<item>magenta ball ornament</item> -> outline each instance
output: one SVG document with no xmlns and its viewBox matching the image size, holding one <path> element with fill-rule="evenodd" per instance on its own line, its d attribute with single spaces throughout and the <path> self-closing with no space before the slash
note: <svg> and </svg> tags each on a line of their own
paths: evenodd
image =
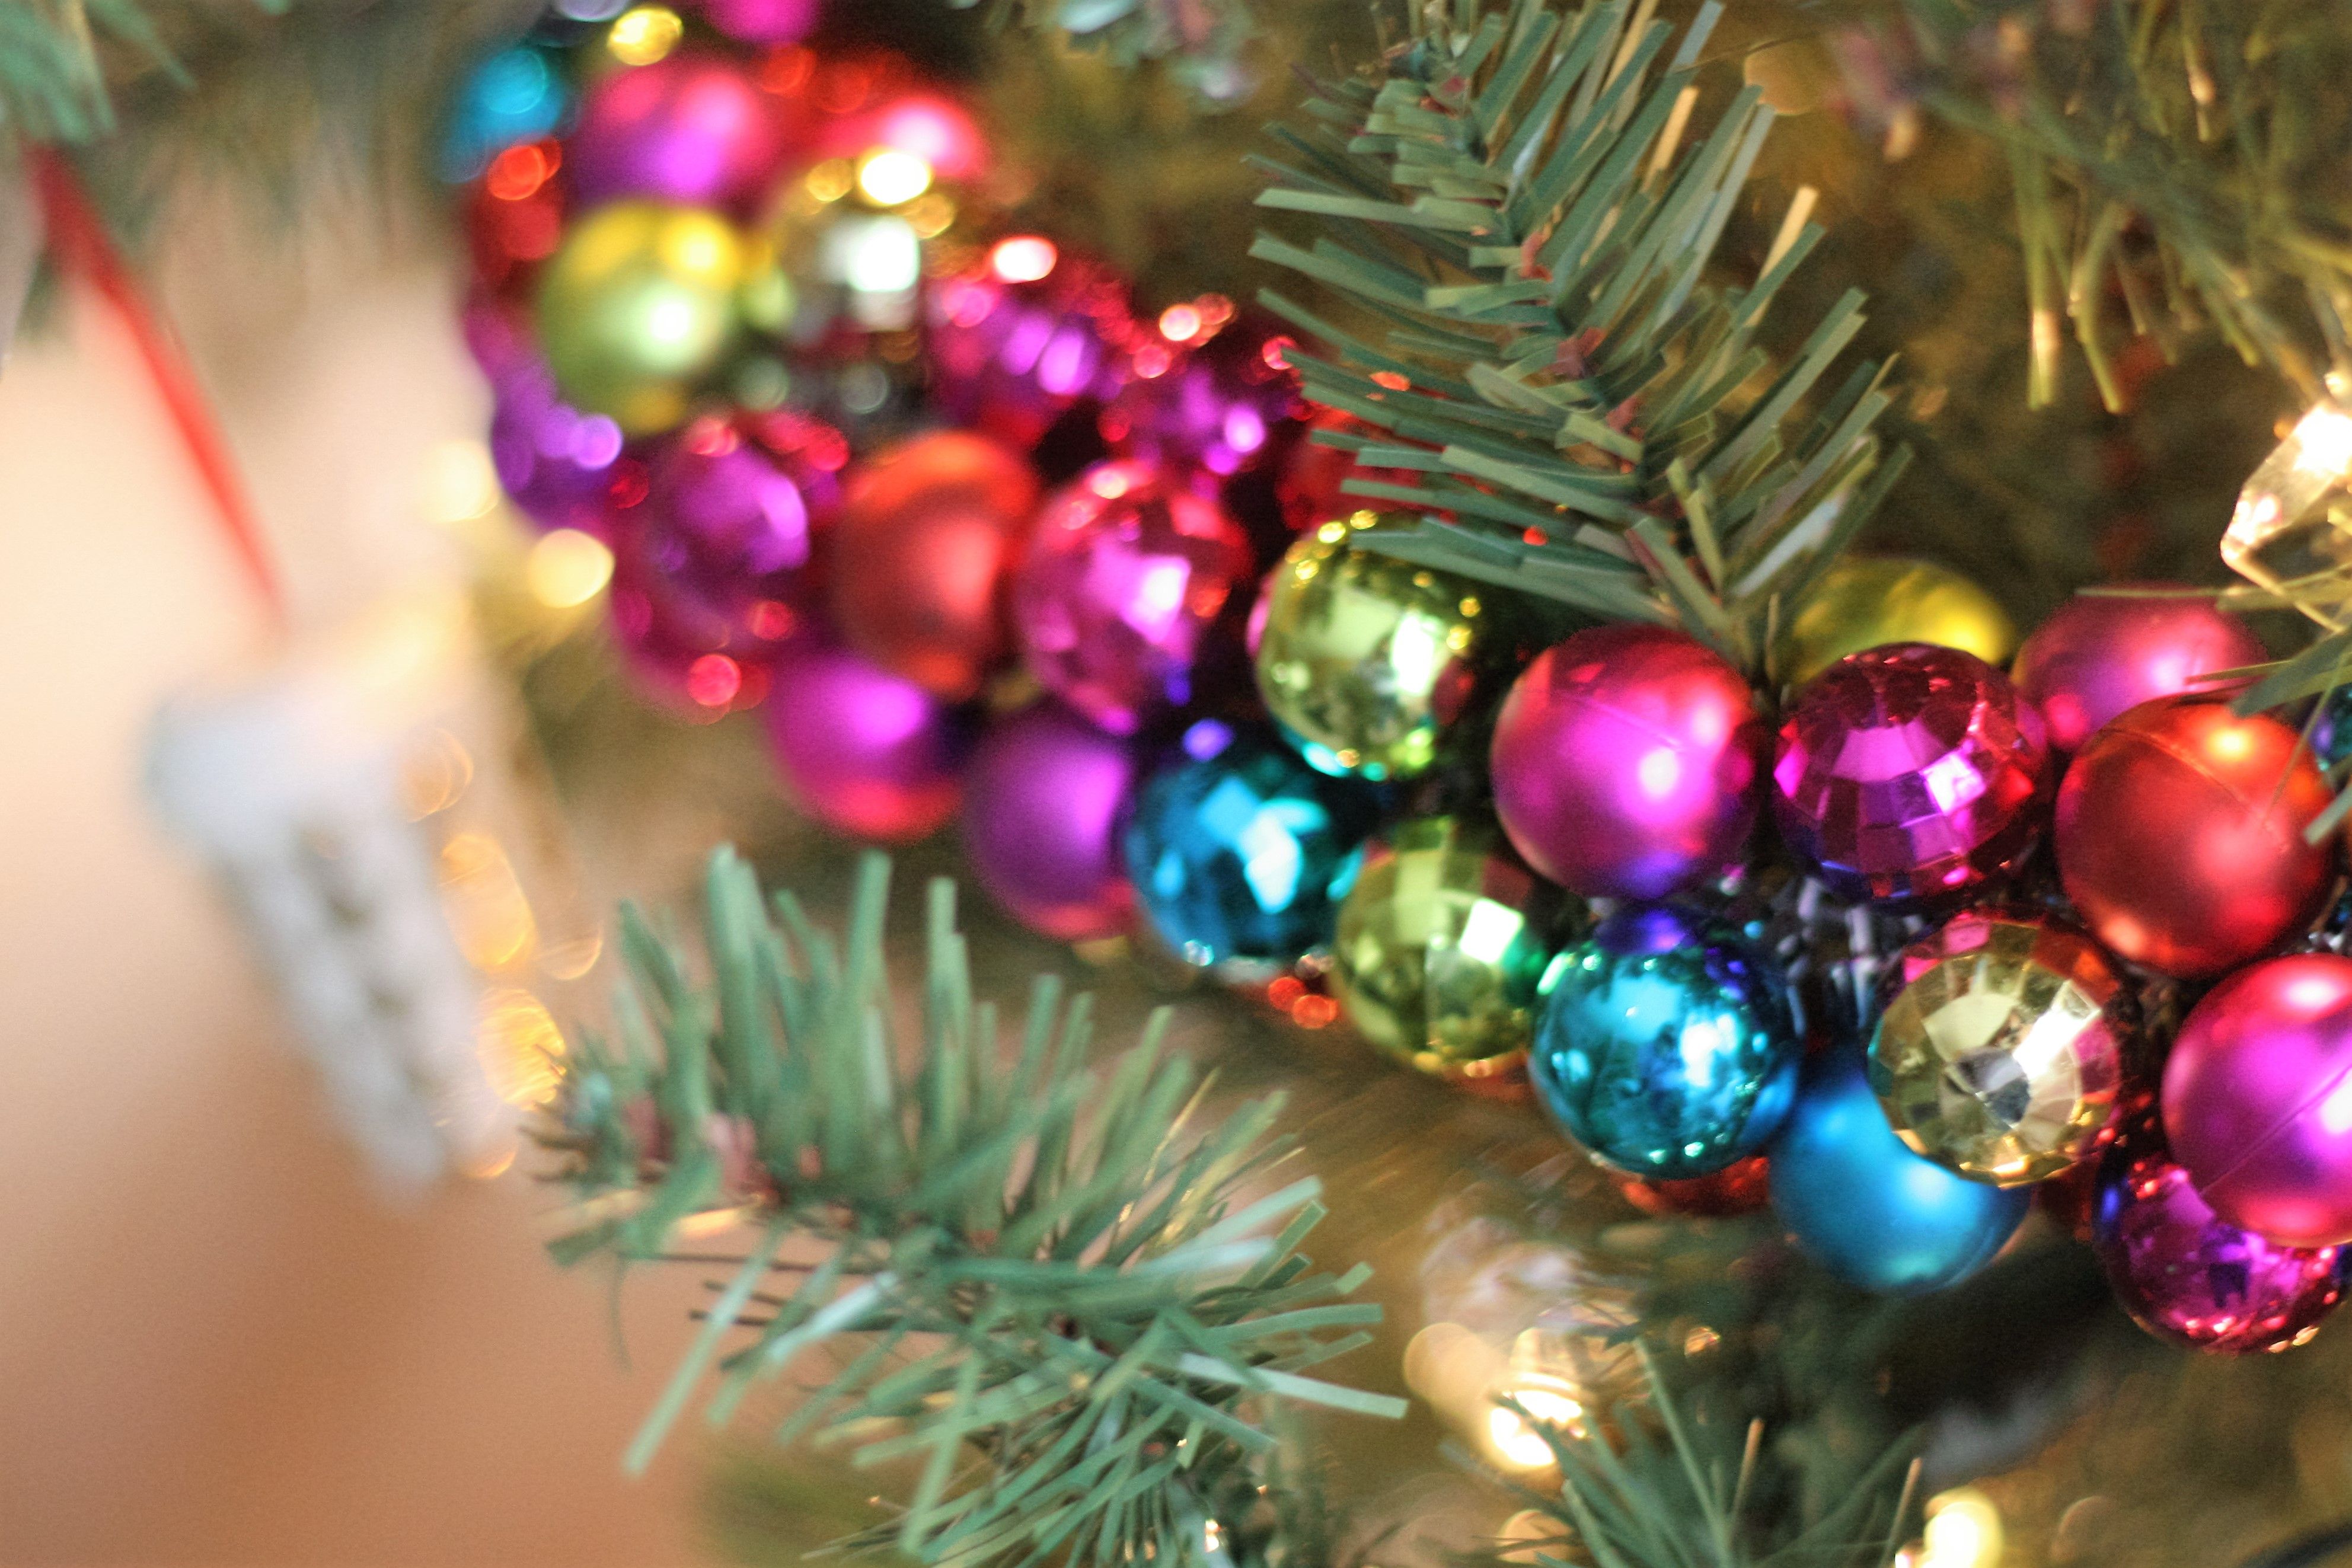
<svg viewBox="0 0 2352 1568">
<path fill-rule="evenodd" d="M 1096 465 L 1045 498 L 1012 583 L 1013 615 L 1024 662 L 1041 685 L 1096 725 L 1117 735 L 1134 734 L 1147 720 L 1192 700 L 1194 666 L 1211 628 L 1252 580 L 1254 563 L 1244 534 L 1226 510 L 1157 465 L 1116 460 Z"/>
<path fill-rule="evenodd" d="M 2342 1300 L 2352 1253 L 2341 1246 L 2306 1247 L 2282 1245 L 2221 1218 L 2198 1192 L 2187 1170 L 2168 1156 L 2159 1130 L 2151 1124 L 2137 1128 L 2110 1148 L 2098 1168 L 2093 1202 L 2092 1243 L 2119 1301 L 2137 1323 L 2160 1339 L 2213 1354 L 2234 1354 L 2283 1350 L 2306 1342 Z"/>
<path fill-rule="evenodd" d="M 1027 927 L 1057 940 L 1082 941 L 1116 936 L 1129 928 L 1135 905 L 1119 839 L 1139 769 L 1130 747 L 1049 700 L 995 723 L 980 741 L 969 770 L 961 821 L 964 846 L 982 887 Z"/>
<path fill-rule="evenodd" d="M 1654 626 L 1622 624 L 1582 631 L 1538 655 L 1513 684 L 1497 716 L 1490 755 L 1496 809 L 1510 841 L 1535 870 L 1582 896 L 1654 900 L 1706 882 L 1739 857 L 1756 814 L 1767 733 L 1748 683 L 1732 665 L 1685 633 Z"/>
<path fill-rule="evenodd" d="M 700 0 L 698 10 L 715 29 L 740 42 L 765 47 L 796 42 L 813 30 L 819 21 L 820 0 Z"/>
<path fill-rule="evenodd" d="M 2352 1242 L 2352 959 L 2327 952 L 2277 957 L 2238 970 L 2208 993 L 2185 1019 L 2165 1067 L 2160 1100 L 2166 1140 L 2201 1197 L 2221 1218 L 2284 1246 L 2323 1247 Z"/>
<path fill-rule="evenodd" d="M 766 715 L 772 748 L 791 797 L 810 816 L 836 833 L 886 843 L 910 842 L 934 832 L 955 813 L 961 798 L 961 772 L 968 747 L 963 714 L 928 690 L 836 646 L 790 647 L 774 663 Z"/>
<path fill-rule="evenodd" d="M 944 418 L 1024 448 L 1034 447 L 1056 420 L 1083 399 L 1105 399 L 1116 391 L 1125 366 L 1118 345 L 1134 329 L 1128 284 L 1106 267 L 1063 251 L 1041 235 L 1023 235 L 1000 241 L 979 263 L 935 281 L 926 292 L 924 352 L 931 403 Z"/>
<path fill-rule="evenodd" d="M 745 212 L 769 193 L 793 148 L 792 123 L 784 102 L 759 86 L 750 64 L 684 48 L 653 63 L 614 71 L 593 85 L 583 99 L 577 125 L 566 141 L 564 171 L 571 189 L 581 208 L 630 196 Z"/>
<path fill-rule="evenodd" d="M 544 363 L 528 350 L 492 377 L 492 413 L 488 444 L 501 487 L 524 517 L 541 529 L 568 528 L 609 540 L 615 516 L 609 491 L 626 442 L 619 425 L 607 415 L 585 413 L 562 401 Z"/>
<path fill-rule="evenodd" d="M 2074 598 L 2057 609 L 2021 645 L 2011 670 L 2017 690 L 2042 715 L 2053 747 L 2072 754 L 2113 718 L 2143 702 L 2189 691 L 2199 675 L 2259 664 L 2269 658 L 2263 644 L 2238 617 L 2221 611 L 2208 599 L 2091 595 Z M 2145 589 L 2177 585 L 2135 584 Z"/>
<path fill-rule="evenodd" d="M 1838 897 L 1906 901 L 1962 893 L 2007 870 L 2030 843 L 2038 825 L 2050 751 L 2041 719 L 2001 673 L 1965 651 L 1927 643 L 1895 643 L 1845 656 L 1800 690 L 1780 729 L 1772 775 L 1774 813 L 1785 842 Z"/>
</svg>

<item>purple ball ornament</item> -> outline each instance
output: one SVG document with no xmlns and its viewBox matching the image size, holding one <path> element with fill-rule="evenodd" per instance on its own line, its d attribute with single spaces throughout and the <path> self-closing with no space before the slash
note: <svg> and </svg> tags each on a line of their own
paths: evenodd
<svg viewBox="0 0 2352 1568">
<path fill-rule="evenodd" d="M 1621 624 L 1582 631 L 1538 656 L 1515 682 L 1497 716 L 1490 757 L 1496 812 L 1511 841 L 1536 870 L 1585 897 L 1660 899 L 1713 878 L 1739 857 L 1756 814 L 1766 732 L 1748 684 L 1729 664 L 1685 633 L 1656 626 Z"/>
<path fill-rule="evenodd" d="M 1135 330 L 1125 282 L 1101 265 L 1063 253 L 1043 236 L 1024 234 L 1000 240 L 979 264 L 939 280 L 927 293 L 925 349 L 932 404 L 945 418 L 1023 448 L 1033 447 L 1062 413 L 1085 398 L 1106 398 L 1116 391 L 1123 370 L 1118 345 Z"/>
<path fill-rule="evenodd" d="M 522 514 L 541 529 L 572 528 L 611 542 L 615 523 L 610 491 L 626 440 L 617 423 L 604 415 L 585 413 L 562 401 L 547 366 L 526 348 L 492 376 L 493 410 L 488 443 L 500 486 Z M 494 344 L 485 354 L 504 351 Z"/>
<path fill-rule="evenodd" d="M 1925 898 L 1964 892 L 2008 868 L 2030 843 L 2037 825 L 2050 749 L 2042 720 L 1999 671 L 1960 650 L 1927 643 L 1895 643 L 1845 656 L 1800 690 L 1781 725 L 1773 772 L 1775 814 L 1785 841 L 1838 896 L 1853 900 Z"/>
<path fill-rule="evenodd" d="M 792 799 L 809 815 L 834 832 L 887 843 L 907 842 L 927 837 L 957 811 L 967 737 L 963 713 L 925 689 L 835 646 L 808 643 L 786 651 L 772 665 L 772 690 L 765 715 L 773 754 Z"/>
<path fill-rule="evenodd" d="M 2092 1242 L 2118 1300 L 2134 1320 L 2158 1338 L 2223 1355 L 2280 1351 L 2305 1343 L 2342 1299 L 2352 1254 L 2341 1246 L 2305 1248 L 2278 1244 L 2221 1218 L 2198 1192 L 2187 1170 L 2167 1155 L 2160 1131 L 2151 1124 L 2134 1129 L 2107 1152 L 2098 1169 L 2093 1207 Z"/>
<path fill-rule="evenodd" d="M 2199 675 L 2262 663 L 2269 657 L 2263 645 L 2242 621 L 2216 608 L 2210 599 L 2077 596 L 2060 607 L 2023 643 L 2011 671 L 2019 693 L 2037 708 L 2047 725 L 2051 745 L 2061 752 L 2073 753 L 2113 718 L 2142 702 L 2190 691 Z M 2129 585 L 2161 589 L 2176 584 Z"/>
<path fill-rule="evenodd" d="M 2165 1138 L 2200 1195 L 2220 1218 L 2287 1247 L 2326 1247 L 2352 1242 L 2352 959 L 2324 951 L 2274 958 L 2238 970 L 2208 993 L 2185 1019 L 2165 1068 L 2160 1101 Z"/>
<path fill-rule="evenodd" d="M 1256 311 L 1241 313 L 1221 296 L 1204 296 L 1196 301 L 1168 307 L 1128 358 L 1128 382 L 1104 413 L 1100 429 L 1120 455 L 1223 478 L 1254 468 L 1288 448 L 1286 437 L 1303 426 L 1307 411 L 1286 354 L 1295 343 L 1273 319 Z"/>
<path fill-rule="evenodd" d="M 1097 726 L 1116 735 L 1134 734 L 1148 718 L 1192 700 L 1194 665 L 1206 634 L 1237 591 L 1245 592 L 1254 574 L 1251 554 L 1241 528 L 1223 509 L 1148 464 L 1115 460 L 1096 465 L 1046 498 L 1013 581 L 1013 613 L 1024 660 L 1041 685 Z"/>
<path fill-rule="evenodd" d="M 683 48 L 650 64 L 616 70 L 596 81 L 583 96 L 577 126 L 567 141 L 563 172 L 580 208 L 632 196 L 747 213 L 769 193 L 795 144 L 793 118 L 783 100 L 761 89 L 750 63 Z"/>
<path fill-rule="evenodd" d="M 719 32 L 740 42 L 764 47 L 798 42 L 814 28 L 819 18 L 820 0 L 699 0 L 698 9 L 706 20 Z"/>
<path fill-rule="evenodd" d="M 1126 873 L 1120 837 L 1139 770 L 1130 748 L 1048 700 L 993 724 L 983 737 L 972 759 L 961 820 L 965 846 L 980 884 L 1027 927 L 1055 939 L 1076 942 L 1115 936 L 1129 928 L 1134 911 L 1134 893 Z"/>
</svg>

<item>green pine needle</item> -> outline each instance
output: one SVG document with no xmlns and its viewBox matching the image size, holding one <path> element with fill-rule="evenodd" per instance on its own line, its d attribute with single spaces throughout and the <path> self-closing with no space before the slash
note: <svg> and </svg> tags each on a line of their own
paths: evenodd
<svg viewBox="0 0 2352 1568">
<path fill-rule="evenodd" d="M 1398 438 L 1360 447 L 1359 465 L 1407 470 L 1411 483 L 1358 474 L 1348 492 L 1423 514 L 1423 527 L 1382 536 L 1381 549 L 1550 600 L 1591 617 L 1675 622 L 1759 673 L 1775 601 L 1794 593 L 1858 529 L 1895 474 L 1873 425 L 1890 401 L 1876 366 L 1828 379 L 1862 324 L 1860 294 L 1846 296 L 1777 373 L 1758 339 L 1777 292 L 1819 236 L 1808 225 L 1743 289 L 1714 282 L 1715 253 L 1774 117 L 1753 89 L 1739 90 L 1702 130 L 1696 58 L 1721 6 L 1706 5 L 1680 39 L 1629 0 L 1563 9 L 1557 0 L 1465 0 L 1449 18 L 1415 7 L 1413 42 L 1391 55 L 1387 77 L 1326 83 L 1307 107 L 1307 123 L 1276 131 L 1289 161 L 1260 160 L 1275 182 L 1259 204 L 1313 220 L 1309 245 L 1264 233 L 1252 254 L 1305 275 L 1353 308 L 1343 324 L 1270 292 L 1261 299 L 1332 349 L 1299 365 L 1308 397 Z"/>
<path fill-rule="evenodd" d="M 566 1064 L 556 1133 L 588 1222 L 552 1245 L 559 1259 L 664 1260 L 678 1221 L 730 1213 L 756 1235 L 626 1456 L 641 1470 L 713 1370 L 712 1421 L 730 1419 L 751 1387 L 837 1356 L 788 1417 L 784 1436 L 844 1446 L 858 1466 L 918 1460 L 919 1479 L 898 1520 L 861 1538 L 932 1563 L 1208 1561 L 1212 1500 L 1252 1497 L 1278 1442 L 1269 1418 L 1282 1403 L 1395 1418 L 1404 1405 L 1301 1373 L 1353 1345 L 1380 1308 L 1349 1300 L 1370 1272 L 1316 1273 L 1296 1249 L 1321 1213 L 1311 1177 L 1264 1190 L 1288 1142 L 1269 1136 L 1278 1100 L 1202 1126 L 1193 1070 L 1162 1050 L 1163 1015 L 1104 1078 L 1085 1067 L 1089 1009 L 1041 979 L 1013 1052 L 1000 1049 L 991 1009 L 975 1003 L 950 883 L 932 884 L 920 1018 L 903 1038 L 881 949 L 888 862 L 872 855 L 863 864 L 844 944 L 816 930 L 788 894 L 765 899 L 750 868 L 722 849 L 709 869 L 704 981 L 640 914 L 624 911 L 616 1040 L 586 1040 Z"/>
</svg>

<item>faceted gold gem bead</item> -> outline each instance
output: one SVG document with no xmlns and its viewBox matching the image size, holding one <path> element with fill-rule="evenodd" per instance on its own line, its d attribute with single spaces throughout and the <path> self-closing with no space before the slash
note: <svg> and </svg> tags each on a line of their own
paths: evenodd
<svg viewBox="0 0 2352 1568">
<path fill-rule="evenodd" d="M 1349 1022 L 1375 1046 L 1424 1071 L 1444 1076 L 1488 1077 L 1511 1068 L 1529 1041 L 1538 984 L 1557 939 L 1580 933 L 1590 919 L 1571 897 L 1534 875 L 1514 856 L 1497 829 L 1487 823 L 1442 816 L 1409 820 L 1372 848 L 1338 916 L 1331 978 Z"/>
<path fill-rule="evenodd" d="M 2018 643 L 2015 624 L 1998 602 L 1968 578 L 1939 563 L 1909 558 L 1845 557 L 1831 566 L 1795 604 L 1784 607 L 1781 629 L 1774 643 L 1774 664 L 1780 680 L 1800 685 L 1846 655 L 1893 643 L 1926 643 L 1961 649 L 1997 667 L 2005 666 Z"/>
<path fill-rule="evenodd" d="M 1471 583 L 1368 549 L 1363 535 L 1388 524 L 1369 511 L 1323 524 L 1294 543 L 1269 580 L 1255 659 L 1257 684 L 1270 713 L 1311 764 L 1322 771 L 1382 780 L 1412 778 L 1431 767 L 1446 729 L 1466 706 L 1499 639 L 1491 630 L 1493 616 Z"/>
<path fill-rule="evenodd" d="M 1883 1011 L 1870 1047 L 1870 1079 L 1893 1127 L 1914 1151 L 1973 1179 L 2008 1187 L 2040 1181 L 2067 1169 L 2105 1140 L 2115 1116 L 2124 1045 L 2137 1020 L 2136 1007 L 2121 980 L 2090 941 L 2034 915 L 1970 910 L 1903 952 L 1888 979 L 1897 988 Z"/>
</svg>

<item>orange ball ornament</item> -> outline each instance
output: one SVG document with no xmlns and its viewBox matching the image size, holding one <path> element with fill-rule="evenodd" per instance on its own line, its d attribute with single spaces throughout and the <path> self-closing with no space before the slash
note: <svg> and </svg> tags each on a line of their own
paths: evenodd
<svg viewBox="0 0 2352 1568">
<path fill-rule="evenodd" d="M 989 673 L 1012 649 L 1005 601 L 1008 574 L 1023 546 L 1039 497 L 1039 482 L 1023 455 L 1001 443 L 963 432 L 942 431 L 914 436 L 879 451 L 855 473 L 835 525 L 831 578 L 833 612 L 843 637 L 864 657 L 952 701 L 977 695 Z"/>
<path fill-rule="evenodd" d="M 2333 842 L 2306 843 L 2304 831 L 2328 805 L 2331 792 L 2291 727 L 2264 715 L 2239 717 L 2221 700 L 2169 697 L 2132 707 L 2095 735 L 2077 756 L 2058 793 L 2054 842 L 2061 879 L 2083 920 L 2102 942 L 2124 957 L 2179 979 L 2213 977 L 2264 954 L 2316 917 L 2329 885 L 2336 859 Z"/>
</svg>

